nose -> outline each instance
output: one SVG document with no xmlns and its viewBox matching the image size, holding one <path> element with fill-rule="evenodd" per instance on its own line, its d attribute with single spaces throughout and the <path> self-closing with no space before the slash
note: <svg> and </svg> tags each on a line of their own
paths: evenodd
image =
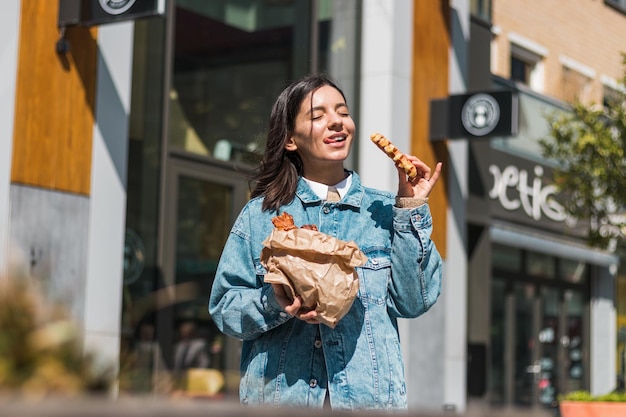
<svg viewBox="0 0 626 417">
<path fill-rule="evenodd" d="M 329 124 L 328 122 L 329 129 L 334 130 L 341 130 L 343 127 L 343 123 L 342 119 L 340 115 L 336 113 L 332 113 L 332 114 L 329 118 Z"/>
</svg>

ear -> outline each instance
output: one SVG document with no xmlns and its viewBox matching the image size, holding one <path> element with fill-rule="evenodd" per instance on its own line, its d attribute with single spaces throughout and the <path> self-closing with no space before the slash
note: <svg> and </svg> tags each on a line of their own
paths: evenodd
<svg viewBox="0 0 626 417">
<path fill-rule="evenodd" d="M 288 151 L 295 151 L 297 150 L 297 146 L 293 138 L 293 136 L 290 136 L 287 141 L 285 145 L 285 149 Z"/>
</svg>

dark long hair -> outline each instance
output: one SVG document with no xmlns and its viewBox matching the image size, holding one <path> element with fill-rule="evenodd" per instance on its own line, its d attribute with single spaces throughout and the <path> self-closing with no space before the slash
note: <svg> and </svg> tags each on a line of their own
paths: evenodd
<svg viewBox="0 0 626 417">
<path fill-rule="evenodd" d="M 283 205 L 292 201 L 295 195 L 299 177 L 303 174 L 303 165 L 299 155 L 295 152 L 286 150 L 285 146 L 288 140 L 293 134 L 295 126 L 295 121 L 303 101 L 307 95 L 323 86 L 328 85 L 338 90 L 345 100 L 345 96 L 343 92 L 329 76 L 322 74 L 312 74 L 293 82 L 284 89 L 275 102 L 270 115 L 265 151 L 260 165 L 254 173 L 254 179 L 255 185 L 251 193 L 251 197 L 264 196 L 263 210 L 272 210 L 277 211 Z"/>
</svg>

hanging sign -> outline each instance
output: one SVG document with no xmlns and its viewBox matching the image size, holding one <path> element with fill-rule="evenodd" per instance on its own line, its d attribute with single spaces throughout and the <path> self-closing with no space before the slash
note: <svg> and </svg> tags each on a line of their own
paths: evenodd
<svg viewBox="0 0 626 417">
<path fill-rule="evenodd" d="M 59 0 L 59 27 L 75 25 L 88 26 L 98 25 L 153 16 L 164 15 L 165 11 L 165 0 Z"/>
<path fill-rule="evenodd" d="M 448 139 L 467 138 L 486 138 L 496 136 L 513 136 L 517 135 L 518 119 L 518 96 L 512 91 L 504 90 L 490 92 L 486 91 L 460 95 L 453 95 L 446 98 L 431 101 L 430 130 L 430 137 L 432 141 Z"/>
</svg>

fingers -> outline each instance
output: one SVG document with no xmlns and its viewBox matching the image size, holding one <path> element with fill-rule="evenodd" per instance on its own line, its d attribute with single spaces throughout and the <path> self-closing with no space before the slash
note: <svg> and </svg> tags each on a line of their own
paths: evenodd
<svg viewBox="0 0 626 417">
<path fill-rule="evenodd" d="M 301 308 L 301 300 L 299 297 L 295 297 L 292 303 L 289 305 L 284 306 L 283 308 L 288 315 L 292 316 L 296 316 Z"/>
<path fill-rule="evenodd" d="M 284 286 L 280 284 L 272 284 L 276 299 L 279 304 L 284 311 L 291 316 L 299 319 L 305 321 L 310 324 L 319 324 L 318 313 L 314 310 L 304 307 L 301 297 L 297 296 L 292 300 L 287 295 Z"/>
<path fill-rule="evenodd" d="M 438 162 L 433 170 L 425 163 L 418 158 L 412 155 L 407 155 L 407 157 L 416 168 L 418 174 L 415 178 L 408 177 L 404 171 L 398 168 L 399 186 L 397 196 L 402 197 L 413 197 L 424 198 L 428 197 L 431 191 L 441 175 L 442 167 L 442 163 Z"/>
<path fill-rule="evenodd" d="M 435 168 L 435 172 L 432 175 L 428 180 L 431 185 L 431 187 L 434 186 L 437 181 L 438 180 L 441 173 L 442 167 L 442 162 L 438 162 Z"/>
<path fill-rule="evenodd" d="M 312 310 L 308 311 L 304 311 L 297 314 L 296 317 L 297 318 L 306 322 L 310 324 L 319 324 L 320 322 L 318 319 L 318 314 L 315 310 Z"/>
<path fill-rule="evenodd" d="M 411 155 L 406 155 L 407 159 L 413 164 L 417 171 L 417 175 L 413 178 L 408 179 L 412 181 L 417 181 L 423 178 L 427 180 L 430 178 L 431 172 L 431 168 L 425 163 L 421 160 L 415 156 Z M 403 174 L 406 176 L 406 173 Z M 405 171 L 400 171 L 403 172 Z"/>
</svg>

